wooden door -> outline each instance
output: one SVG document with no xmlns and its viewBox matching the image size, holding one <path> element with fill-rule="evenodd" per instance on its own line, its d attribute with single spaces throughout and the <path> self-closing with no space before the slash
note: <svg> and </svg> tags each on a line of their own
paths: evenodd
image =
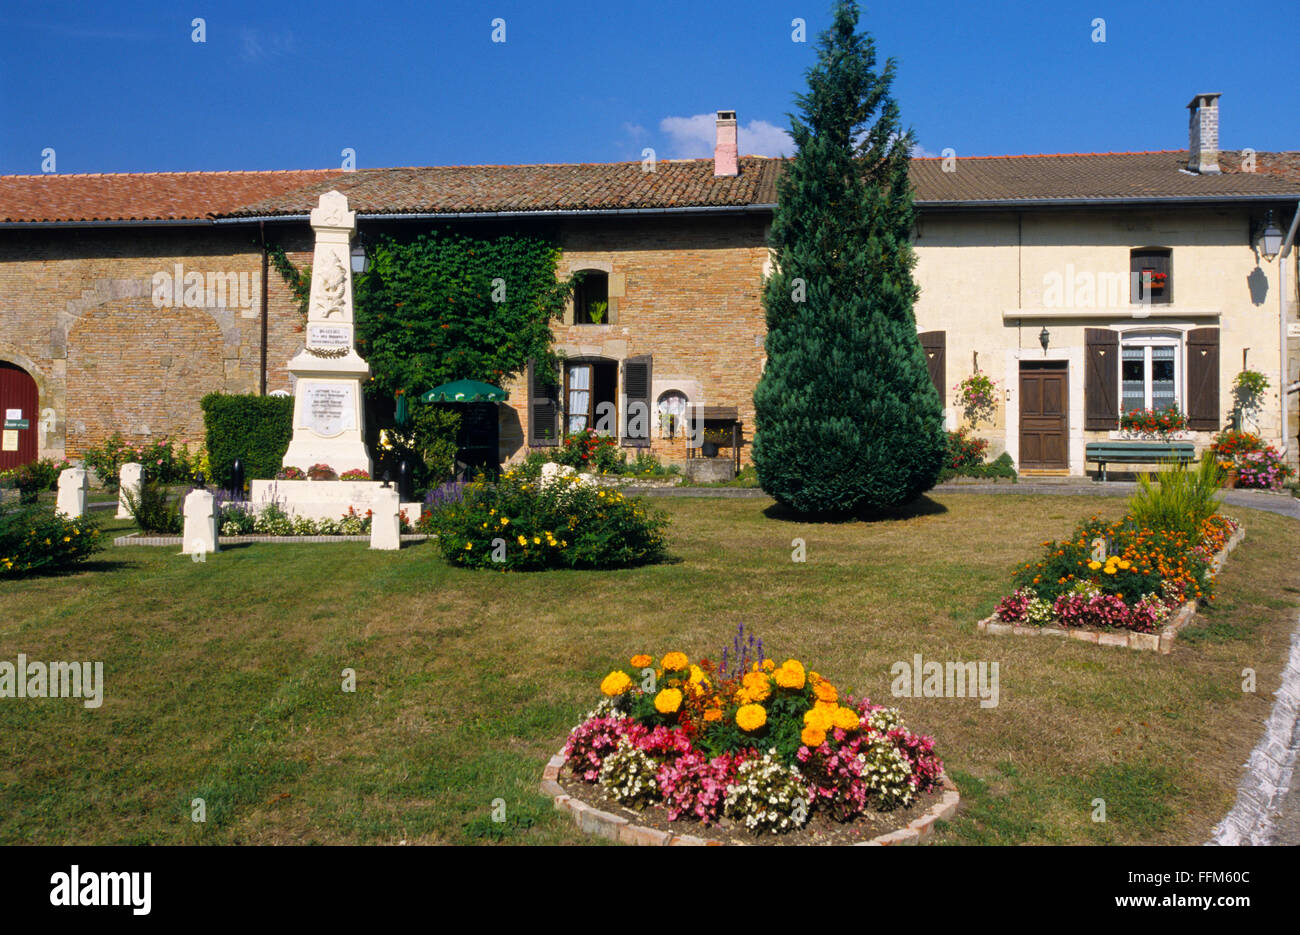
<svg viewBox="0 0 1300 935">
<path fill-rule="evenodd" d="M 1067 380 L 1068 372 L 1064 363 L 1045 362 L 1037 365 L 1022 363 L 1020 371 L 1020 468 L 1025 469 L 1068 469 L 1067 426 Z"/>
<path fill-rule="evenodd" d="M 4 417 L 5 423 L 20 426 L 24 420 L 27 426 L 4 429 L 0 448 L 0 470 L 7 470 L 36 460 L 37 452 L 38 391 L 34 379 L 22 369 L 6 362 L 0 362 L 0 417 Z"/>
</svg>

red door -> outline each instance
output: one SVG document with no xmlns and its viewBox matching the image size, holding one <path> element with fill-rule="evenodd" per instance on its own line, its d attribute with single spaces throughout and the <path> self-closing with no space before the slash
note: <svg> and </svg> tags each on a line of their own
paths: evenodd
<svg viewBox="0 0 1300 935">
<path fill-rule="evenodd" d="M 4 426 L 15 425 L 19 427 L 10 428 L 6 427 L 0 435 L 0 470 L 7 470 L 36 460 L 37 452 L 38 390 L 34 379 L 21 368 L 6 362 L 0 362 L 0 416 L 4 417 Z M 26 427 L 20 427 L 25 420 Z"/>
</svg>

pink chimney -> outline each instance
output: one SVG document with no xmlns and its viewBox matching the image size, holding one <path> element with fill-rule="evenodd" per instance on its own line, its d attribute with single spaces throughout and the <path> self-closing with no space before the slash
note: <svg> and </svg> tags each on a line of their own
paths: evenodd
<svg viewBox="0 0 1300 935">
<path fill-rule="evenodd" d="M 738 176 L 738 144 L 736 111 L 718 111 L 716 116 L 715 177 Z"/>
</svg>

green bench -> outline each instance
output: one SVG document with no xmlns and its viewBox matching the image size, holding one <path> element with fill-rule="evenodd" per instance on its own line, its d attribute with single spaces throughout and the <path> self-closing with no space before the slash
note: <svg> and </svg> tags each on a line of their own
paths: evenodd
<svg viewBox="0 0 1300 935">
<path fill-rule="evenodd" d="M 1086 444 L 1085 462 L 1094 461 L 1100 465 L 1100 481 L 1107 481 L 1107 463 L 1129 463 L 1152 464 L 1171 461 L 1186 464 L 1193 460 L 1195 451 L 1193 443 L 1189 442 L 1091 442 Z"/>
</svg>

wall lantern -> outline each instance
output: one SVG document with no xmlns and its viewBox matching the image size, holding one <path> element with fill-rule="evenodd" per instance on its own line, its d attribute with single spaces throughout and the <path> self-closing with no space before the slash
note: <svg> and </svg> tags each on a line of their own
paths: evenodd
<svg viewBox="0 0 1300 935">
<path fill-rule="evenodd" d="M 1267 212 L 1266 218 L 1259 230 L 1261 252 L 1266 259 L 1272 261 L 1277 255 L 1280 250 L 1283 236 L 1282 232 L 1275 222 L 1272 209 Z"/>
<path fill-rule="evenodd" d="M 1049 344 L 1050 336 L 1048 329 L 1044 326 L 1039 335 L 1039 341 L 1045 353 L 1047 352 Z"/>
<path fill-rule="evenodd" d="M 351 258 L 351 269 L 354 274 L 361 274 L 367 272 L 369 265 L 369 261 L 364 246 L 359 242 L 353 246 L 350 254 Z"/>
</svg>

